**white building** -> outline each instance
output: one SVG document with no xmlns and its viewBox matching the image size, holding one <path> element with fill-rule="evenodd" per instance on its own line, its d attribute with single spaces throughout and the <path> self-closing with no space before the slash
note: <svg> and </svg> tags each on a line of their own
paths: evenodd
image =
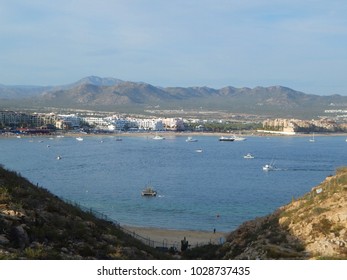
<svg viewBox="0 0 347 280">
<path fill-rule="evenodd" d="M 80 127 L 81 122 L 81 118 L 78 116 L 74 114 L 71 114 L 67 115 L 58 115 L 58 119 L 56 122 L 56 127 L 60 129 L 70 128 L 74 128 L 75 129 Z"/>
<path fill-rule="evenodd" d="M 160 119 L 137 119 L 138 128 L 140 129 L 147 130 L 160 131 L 164 130 L 164 126 L 162 120 Z"/>
<path fill-rule="evenodd" d="M 104 120 L 108 122 L 108 129 L 112 131 L 117 130 L 127 130 L 130 126 L 131 128 L 130 121 L 130 120 L 118 117 L 119 116 L 113 115 L 115 116 L 112 116 L 104 118 Z"/>
<path fill-rule="evenodd" d="M 165 118 L 163 121 L 163 122 L 165 129 L 170 130 L 184 130 L 185 128 L 183 119 L 179 118 Z"/>
<path fill-rule="evenodd" d="M 98 117 L 85 117 L 84 116 L 83 121 L 92 126 L 101 127 L 103 128 L 108 127 L 108 126 L 110 123 L 102 118 Z"/>
</svg>

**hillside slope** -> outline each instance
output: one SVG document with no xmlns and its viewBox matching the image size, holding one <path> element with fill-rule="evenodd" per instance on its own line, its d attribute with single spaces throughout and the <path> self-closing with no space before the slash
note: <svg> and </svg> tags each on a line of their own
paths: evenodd
<svg viewBox="0 0 347 280">
<path fill-rule="evenodd" d="M 45 92 L 35 99 L 34 103 L 43 106 L 57 106 L 83 108 L 116 109 L 120 110 L 125 105 L 130 108 L 144 109 L 159 105 L 162 108 L 167 109 L 174 108 L 195 109 L 201 107 L 208 110 L 226 110 L 238 113 L 243 113 L 267 115 L 296 116 L 299 114 L 305 116 L 316 116 L 332 106 L 336 107 L 336 104 L 347 104 L 347 98 L 340 96 L 320 96 L 307 94 L 284 87 L 280 86 L 248 88 L 241 88 L 227 87 L 220 89 L 216 89 L 205 87 L 189 87 L 185 88 L 179 87 L 162 88 L 153 86 L 145 83 L 125 82 L 121 82 L 111 86 L 103 86 L 92 84 L 80 84 L 68 89 L 56 90 L 52 90 Z"/>
<path fill-rule="evenodd" d="M 105 220 L 99 219 L 90 213 L 84 212 L 78 207 L 66 203 L 46 190 L 35 186 L 17 174 L 6 170 L 0 167 L 0 259 L 143 259 L 161 259 L 169 257 L 149 247 L 125 233 L 115 224 Z"/>
<path fill-rule="evenodd" d="M 46 108 L 44 107 L 79 109 L 85 109 L 105 111 L 117 111 L 126 113 L 133 112 L 142 112 L 148 108 L 173 109 L 185 109 L 192 110 L 201 109 L 215 111 L 229 111 L 235 113 L 252 114 L 281 117 L 292 117 L 310 119 L 320 116 L 328 109 L 345 109 L 347 102 L 347 97 L 338 95 L 323 96 L 308 94 L 282 86 L 257 87 L 253 88 L 244 87 L 240 88 L 229 86 L 217 89 L 204 86 L 190 87 L 160 87 L 141 82 L 124 81 L 114 78 L 102 78 L 94 76 L 90 76 L 73 83 L 66 85 L 46 87 L 34 86 L 8 86 L 0 85 L 0 108 Z"/>
<path fill-rule="evenodd" d="M 339 168 L 334 176 L 329 177 L 318 186 L 302 197 L 282 207 L 272 214 L 261 218 L 246 222 L 228 236 L 227 241 L 221 249 L 220 247 L 216 253 L 217 258 L 232 259 L 330 259 L 347 259 L 347 168 Z"/>
</svg>

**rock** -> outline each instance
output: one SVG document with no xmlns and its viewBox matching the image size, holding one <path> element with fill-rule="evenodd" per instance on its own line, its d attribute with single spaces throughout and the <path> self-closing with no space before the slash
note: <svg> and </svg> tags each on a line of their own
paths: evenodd
<svg viewBox="0 0 347 280">
<path fill-rule="evenodd" d="M 13 210 L 9 210 L 5 209 L 6 210 L 2 210 L 2 213 L 9 216 L 21 217 L 25 216 L 22 212 Z"/>
<path fill-rule="evenodd" d="M 1 236 L 0 234 L 0 245 L 6 245 L 10 242 L 9 241 L 3 233 Z"/>
<path fill-rule="evenodd" d="M 134 258 L 134 257 L 136 254 L 136 248 L 132 247 L 118 247 L 117 249 L 117 253 L 122 256 L 125 256 L 130 258 Z"/>
<path fill-rule="evenodd" d="M 43 247 L 41 243 L 37 242 L 33 242 L 30 244 L 30 248 L 36 249 L 41 248 Z"/>
<path fill-rule="evenodd" d="M 115 244 L 117 242 L 118 238 L 116 236 L 108 234 L 102 234 L 101 237 L 103 240 L 109 243 L 113 243 Z"/>
<path fill-rule="evenodd" d="M 19 226 L 14 227 L 12 231 L 12 234 L 15 240 L 15 241 L 20 249 L 24 249 L 25 247 L 29 245 L 29 237 L 23 225 L 19 225 Z"/>
<path fill-rule="evenodd" d="M 66 247 L 62 247 L 61 249 L 61 253 L 62 252 L 66 254 L 69 254 L 70 252 Z"/>
</svg>

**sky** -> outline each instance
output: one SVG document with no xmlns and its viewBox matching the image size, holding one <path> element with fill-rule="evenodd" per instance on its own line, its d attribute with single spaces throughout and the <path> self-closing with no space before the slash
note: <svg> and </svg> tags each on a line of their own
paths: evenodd
<svg viewBox="0 0 347 280">
<path fill-rule="evenodd" d="M 144 82 L 157 86 L 206 86 L 218 89 L 226 86 L 249 87 L 281 85 L 312 94 L 327 95 L 336 94 L 347 95 L 347 0 L 176 0 L 172 1 L 158 0 L 61 0 L 57 1 L 37 0 L 0 0 L 0 85 L 59 85 L 72 83 L 87 76 L 112 77 L 129 81 Z"/>
</svg>

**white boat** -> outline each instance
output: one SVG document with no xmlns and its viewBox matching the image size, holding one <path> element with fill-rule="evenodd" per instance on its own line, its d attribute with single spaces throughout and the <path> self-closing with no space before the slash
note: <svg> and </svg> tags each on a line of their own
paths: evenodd
<svg viewBox="0 0 347 280">
<path fill-rule="evenodd" d="M 234 137 L 233 135 L 234 141 L 244 141 L 247 139 L 245 137 L 237 136 L 234 135 Z"/>
<path fill-rule="evenodd" d="M 263 170 L 266 171 L 270 171 L 274 170 L 274 166 L 271 164 L 266 164 L 263 166 Z"/>
<path fill-rule="evenodd" d="M 153 140 L 164 140 L 165 138 L 163 136 L 157 135 L 154 137 L 153 136 Z"/>
<path fill-rule="evenodd" d="M 59 160 L 63 158 L 61 156 L 56 156 L 58 157 L 55 159 Z"/>
<path fill-rule="evenodd" d="M 186 140 L 186 142 L 196 142 L 199 140 L 192 138 L 194 137 L 188 137 Z"/>
<path fill-rule="evenodd" d="M 266 164 L 263 166 L 263 170 L 266 171 L 270 171 L 279 170 L 275 167 L 273 159 L 270 164 Z"/>
<path fill-rule="evenodd" d="M 244 158 L 247 159 L 253 159 L 254 157 L 251 153 L 247 153 L 248 154 L 244 155 Z"/>
<path fill-rule="evenodd" d="M 233 137 L 229 137 L 221 136 L 219 139 L 219 141 L 235 141 L 235 138 Z"/>
<path fill-rule="evenodd" d="M 83 141 L 83 138 L 81 137 L 77 137 L 76 140 L 79 141 Z"/>
<path fill-rule="evenodd" d="M 143 196 L 156 196 L 157 194 L 157 193 L 152 187 L 148 186 L 141 192 L 142 197 Z"/>
<path fill-rule="evenodd" d="M 203 151 L 202 149 L 196 149 L 195 152 L 200 153 L 204 152 Z"/>
<path fill-rule="evenodd" d="M 313 132 L 312 138 L 309 139 L 309 142 L 315 142 L 314 134 Z"/>
</svg>

